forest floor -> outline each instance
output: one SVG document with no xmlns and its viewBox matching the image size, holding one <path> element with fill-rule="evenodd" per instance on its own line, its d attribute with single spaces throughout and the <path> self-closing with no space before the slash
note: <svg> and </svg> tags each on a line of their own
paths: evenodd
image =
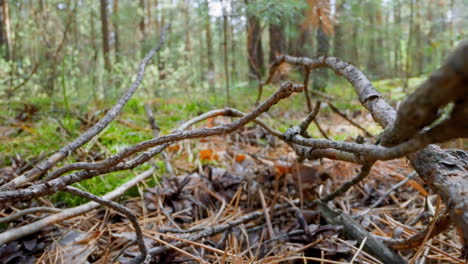
<svg viewBox="0 0 468 264">
<path fill-rule="evenodd" d="M 359 165 L 326 159 L 298 163 L 290 147 L 270 135 L 258 125 L 248 125 L 232 134 L 180 142 L 169 147 L 163 155 L 131 171 L 113 173 L 81 182 L 75 186 L 102 196 L 138 175 L 153 168 L 151 177 L 125 193 L 118 201 L 137 214 L 145 236 L 145 243 L 151 248 L 168 246 L 157 255 L 157 263 L 350 263 L 383 263 L 362 249 L 363 243 L 346 238 L 341 226 L 326 223 L 314 201 L 336 189 L 359 173 Z M 444 210 L 437 197 L 419 177 L 407 178 L 413 171 L 405 158 L 384 162 L 377 162 L 366 179 L 329 203 L 349 215 L 371 234 L 394 238 L 406 238 L 432 224 L 434 217 Z M 67 220 L 29 236 L 0 247 L 0 264 L 20 260 L 24 263 L 86 263 L 124 263 L 139 254 L 133 228 L 124 216 L 108 208 L 101 208 Z M 1 117 L 5 120 L 0 127 L 1 157 L 0 182 L 9 180 L 75 137 L 97 121 L 102 114 L 99 109 L 90 109 L 87 113 L 72 112 L 60 117 L 51 117 L 33 104 L 25 104 L 13 117 Z M 97 161 L 116 153 L 126 147 L 151 138 L 151 132 L 143 108 L 144 100 L 132 99 L 118 118 L 101 134 L 63 162 Z M 455 229 L 450 229 L 418 247 L 398 252 L 408 261 L 416 256 L 425 258 L 426 263 L 466 263 L 460 259 L 462 242 Z M 183 120 L 209 110 L 209 106 L 174 98 L 169 104 L 157 101 L 145 102 L 152 104 L 161 133 L 165 134 L 174 129 Z M 273 127 L 283 132 L 289 126 L 298 124 L 305 115 L 303 97 L 281 103 L 262 118 Z M 329 137 L 338 140 L 353 141 L 363 132 L 329 109 L 324 109 L 317 120 Z M 0 212 L 0 217 L 28 207 L 49 206 L 62 210 L 84 204 L 86 200 L 63 192 L 49 197 L 15 205 Z M 335 104 L 347 109 L 344 113 L 376 137 L 380 131 L 368 113 L 356 107 L 351 107 L 344 97 Z M 0 229 L 18 227 L 45 217 L 50 213 L 39 213 L 23 216 L 9 223 L 0 224 Z M 209 127 L 230 122 L 230 117 L 215 117 L 200 123 L 197 127 Z M 468 142 L 460 140 L 444 144 L 446 148 L 468 149 Z M 312 136 L 321 137 L 318 127 L 311 126 L 309 132 Z M 187 247 L 177 248 L 170 246 L 186 242 Z M 399 101 L 401 96 L 395 93 L 389 97 Z M 366 137 L 366 142 L 373 143 L 376 138 Z"/>
</svg>

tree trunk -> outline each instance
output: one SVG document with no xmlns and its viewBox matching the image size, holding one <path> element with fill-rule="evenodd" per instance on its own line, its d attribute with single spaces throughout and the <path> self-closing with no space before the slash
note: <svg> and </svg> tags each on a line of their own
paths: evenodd
<svg viewBox="0 0 468 264">
<path fill-rule="evenodd" d="M 334 52 L 333 56 L 346 60 L 347 59 L 345 55 L 346 54 L 345 50 L 345 46 L 343 42 L 343 38 L 342 25 L 340 20 L 341 14 L 342 13 L 345 2 L 345 0 L 344 0 L 339 3 L 339 1 L 336 1 L 336 20 L 334 30 L 335 33 L 334 38 Z"/>
<path fill-rule="evenodd" d="M 316 37 L 317 41 L 317 52 L 316 56 L 324 56 L 328 55 L 329 51 L 329 38 L 325 32 L 324 31 L 323 26 L 321 20 L 317 29 L 317 33 Z M 326 69 L 325 68 L 321 68 L 314 71 L 314 76 L 315 74 L 316 78 L 314 78 L 313 87 L 314 90 L 323 91 L 325 91 L 327 85 L 328 77 L 328 73 Z"/>
<path fill-rule="evenodd" d="M 225 102 L 226 107 L 230 107 L 230 86 L 229 71 L 228 50 L 228 17 L 226 13 L 226 10 L 223 6 L 223 49 L 224 69 L 225 74 L 226 92 L 226 104 Z"/>
<path fill-rule="evenodd" d="M 192 28 L 190 18 L 190 0 L 185 0 L 185 3 L 183 8 L 184 12 L 185 26 L 185 48 L 184 46 L 187 55 L 189 55 L 189 53 L 192 49 L 191 39 L 191 35 L 190 34 L 193 29 Z M 188 58 L 186 59 L 191 59 L 189 58 Z"/>
<path fill-rule="evenodd" d="M 145 9 L 146 11 L 145 4 L 145 0 L 140 0 L 141 15 L 139 24 L 139 28 L 141 36 L 140 41 L 141 39 L 141 47 L 142 57 L 145 53 L 145 45 L 146 37 L 145 18 Z"/>
<path fill-rule="evenodd" d="M 209 85 L 209 91 L 212 93 L 216 92 L 215 91 L 215 71 L 213 57 L 212 35 L 211 32 L 211 24 L 209 12 L 209 5 L 208 0 L 204 0 L 205 10 L 207 15 L 205 23 L 205 27 L 207 51 L 207 65 L 208 67 L 205 76 L 208 81 Z"/>
<path fill-rule="evenodd" d="M 396 76 L 397 77 L 401 77 L 401 66 L 400 62 L 401 58 L 401 31 L 402 27 L 401 22 L 401 4 L 400 0 L 395 0 L 394 11 L 394 15 L 395 27 L 394 31 L 395 35 L 394 42 L 394 72 Z"/>
<path fill-rule="evenodd" d="M 147 0 L 146 15 L 147 22 L 146 27 L 146 32 L 149 32 L 150 36 L 153 31 L 152 30 L 152 13 L 152 9 L 151 0 Z"/>
<path fill-rule="evenodd" d="M 377 56 L 380 56 L 380 54 L 376 54 L 376 33 L 377 35 L 375 24 L 376 23 L 375 16 L 375 11 L 376 11 L 373 4 L 372 3 L 368 3 L 367 7 L 368 13 L 369 25 L 368 56 L 367 66 L 367 70 L 370 74 L 371 78 L 375 78 L 378 74 L 377 67 L 378 67 Z"/>
<path fill-rule="evenodd" d="M 101 20 L 102 31 L 103 53 L 105 70 L 108 72 L 110 71 L 111 67 L 109 51 L 110 51 L 109 38 L 108 14 L 107 9 L 107 0 L 100 0 L 100 4 Z"/>
<path fill-rule="evenodd" d="M 433 23 L 434 16 L 433 9 L 433 2 L 434 1 L 430 0 L 427 6 L 427 10 L 426 13 L 427 15 L 426 20 L 430 23 L 429 30 L 425 38 L 426 39 L 425 44 L 429 49 L 430 52 L 427 57 L 425 53 L 424 60 L 424 64 L 427 65 L 432 68 L 433 58 L 432 53 L 435 51 L 432 45 L 434 41 L 435 23 Z"/>
<path fill-rule="evenodd" d="M 247 47 L 249 70 L 249 75 L 250 79 L 261 79 L 265 69 L 264 64 L 264 60 L 262 44 L 261 33 L 261 29 L 259 19 L 252 15 L 247 13 Z M 250 0 L 245 0 L 246 4 L 248 4 Z"/>
<path fill-rule="evenodd" d="M 304 27 L 302 28 L 299 24 L 298 27 L 300 31 L 299 34 L 299 38 L 295 41 L 291 40 L 295 42 L 293 46 L 294 46 L 294 54 L 295 56 L 304 57 L 308 57 L 312 55 L 307 48 L 307 44 L 311 42 L 312 41 L 311 37 L 312 33 L 310 27 Z M 311 49 L 309 50 L 314 50 L 312 49 Z"/>
<path fill-rule="evenodd" d="M 385 77 L 386 71 L 386 61 L 387 63 L 386 55 L 389 51 L 386 46 L 386 42 L 384 40 L 383 31 L 384 33 L 384 28 L 383 15 L 380 6 L 376 6 L 375 18 L 376 26 L 374 27 L 375 37 L 375 42 L 376 46 L 379 51 L 380 55 L 376 54 L 375 55 L 377 63 L 376 68 L 376 77 L 380 79 L 384 77 Z"/>
<path fill-rule="evenodd" d="M 272 63 L 276 58 L 278 56 L 285 53 L 286 49 L 286 40 L 284 34 L 284 29 L 282 25 L 280 24 L 276 24 L 270 23 L 269 26 L 269 43 L 270 47 L 269 58 L 269 62 Z"/>
<path fill-rule="evenodd" d="M 351 35 L 352 40 L 351 42 L 353 46 L 353 48 L 351 52 L 351 63 L 352 63 L 358 67 L 359 67 L 360 63 L 359 56 L 359 44 L 358 42 L 359 38 L 358 34 L 359 28 L 359 23 L 361 22 L 355 21 L 353 24 L 352 37 Z"/>
<path fill-rule="evenodd" d="M 231 43 L 230 47 L 231 51 L 230 51 L 232 56 L 231 57 L 231 78 L 233 79 L 237 79 L 238 75 L 236 64 L 236 49 L 235 36 L 234 27 L 232 23 L 230 23 L 229 26 L 230 33 L 231 39 Z"/>
<path fill-rule="evenodd" d="M 0 45 L 1 47 L 6 46 L 5 39 L 4 29 L 3 14 L 2 17 L 0 20 Z M 1 7 L 1 3 L 0 5 Z"/>
<path fill-rule="evenodd" d="M 1 1 L 2 13 L 2 27 L 3 25 L 2 31 L 3 43 L 5 46 L 5 50 L 6 54 L 5 55 L 5 59 L 8 60 L 12 59 L 12 43 L 10 29 L 10 22 L 9 11 L 8 0 L 0 0 Z"/>
<path fill-rule="evenodd" d="M 114 36 L 114 40 L 115 58 L 116 62 L 120 62 L 120 47 L 119 28 L 119 0 L 113 0 L 113 22 Z"/>
<path fill-rule="evenodd" d="M 158 4 L 158 0 L 155 0 L 154 3 L 154 7 L 152 7 L 156 10 L 156 14 L 154 19 L 155 33 L 159 35 L 160 28 L 159 17 Z"/>
<path fill-rule="evenodd" d="M 422 38 L 421 19 L 422 21 L 421 14 L 421 8 L 417 8 L 419 9 L 416 12 L 416 16 L 414 32 L 415 38 L 415 57 L 416 67 L 415 71 L 418 76 L 422 74 L 424 66 L 423 61 L 423 43 Z M 418 0 L 415 0 L 415 5 L 418 6 Z"/>
<path fill-rule="evenodd" d="M 411 77 L 411 59 L 410 61 L 411 53 L 411 49 L 413 34 L 413 27 L 414 7 L 414 0 L 410 0 L 410 8 L 409 27 L 409 31 L 407 43 L 406 54 L 406 62 L 405 69 L 406 73 L 405 78 L 404 87 L 405 91 L 408 87 L 409 78 Z"/>
<path fill-rule="evenodd" d="M 92 64 L 90 72 L 91 76 L 92 76 L 91 83 L 92 86 L 94 99 L 97 100 L 96 78 L 96 71 L 91 69 L 96 69 L 97 65 L 98 51 L 98 46 L 96 42 L 97 37 L 96 36 L 95 16 L 96 16 L 94 11 L 95 10 L 91 9 L 90 16 L 90 24 L 91 30 L 90 28 L 91 39 L 90 37 L 92 52 Z"/>
</svg>

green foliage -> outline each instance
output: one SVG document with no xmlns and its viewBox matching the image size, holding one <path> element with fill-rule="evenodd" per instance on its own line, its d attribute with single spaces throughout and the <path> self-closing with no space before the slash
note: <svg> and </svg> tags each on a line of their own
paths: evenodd
<svg viewBox="0 0 468 264">
<path fill-rule="evenodd" d="M 89 192 L 99 196 L 102 196 L 112 191 L 121 185 L 133 178 L 137 174 L 149 169 L 149 165 L 144 164 L 137 168 L 132 171 L 126 171 L 109 173 L 109 174 L 96 177 L 74 184 L 73 186 Z M 64 192 L 59 192 L 50 196 L 51 200 L 55 203 L 64 203 L 68 207 L 78 206 L 90 201 L 86 199 Z M 138 196 L 138 192 L 136 186 L 125 193 L 131 196 Z M 155 186 L 155 180 L 149 181 L 149 186 Z"/>
<path fill-rule="evenodd" d="M 251 1 L 247 7 L 247 13 L 255 16 L 265 21 L 266 23 L 279 24 L 285 23 L 287 21 L 294 21 L 299 20 L 303 18 L 302 10 L 304 10 L 307 6 L 306 1 L 288 0 L 254 0 L 256 1 Z"/>
</svg>

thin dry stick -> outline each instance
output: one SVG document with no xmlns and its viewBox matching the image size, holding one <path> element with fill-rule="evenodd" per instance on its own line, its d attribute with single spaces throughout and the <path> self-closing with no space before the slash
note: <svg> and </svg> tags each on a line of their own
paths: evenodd
<svg viewBox="0 0 468 264">
<path fill-rule="evenodd" d="M 317 115 L 320 109 L 321 103 L 320 101 L 317 101 L 312 112 L 312 109 L 309 114 L 304 121 L 303 121 L 299 124 L 300 132 L 299 132 L 302 136 L 307 130 L 307 129 L 312 121 L 316 119 L 315 118 Z"/>
<path fill-rule="evenodd" d="M 32 208 L 28 208 L 17 212 L 7 216 L 0 218 L 0 224 L 8 223 L 17 219 L 25 215 L 32 214 L 40 212 L 48 212 L 57 213 L 61 211 L 62 210 L 58 208 L 46 207 L 34 207 Z"/>
<path fill-rule="evenodd" d="M 390 194 L 396 190 L 404 185 L 418 173 L 414 172 L 409 175 L 403 180 L 396 184 L 383 195 L 367 209 L 364 212 L 360 213 L 361 216 L 366 215 L 373 209 L 380 205 Z"/>
<path fill-rule="evenodd" d="M 226 231 L 236 226 L 261 218 L 264 214 L 263 210 L 260 211 L 256 211 L 240 217 L 239 219 L 230 221 L 224 224 L 217 225 L 204 228 L 204 230 L 198 233 L 185 238 L 184 237 L 185 241 L 179 241 L 172 243 L 172 246 L 180 248 L 188 245 L 186 241 L 196 241 L 206 237 L 209 237 Z M 157 247 L 150 250 L 149 253 L 152 257 L 163 253 L 172 248 L 168 246 L 160 246 L 162 247 Z M 283 209 L 288 207 L 290 205 L 287 203 L 283 204 L 275 205 L 274 208 L 275 211 Z M 139 263 L 143 258 L 142 254 L 131 261 L 129 264 L 134 264 Z"/>
<path fill-rule="evenodd" d="M 78 196 L 91 200 L 100 204 L 111 208 L 118 212 L 122 213 L 129 219 L 135 230 L 136 236 L 136 240 L 141 253 L 146 257 L 147 253 L 147 249 L 144 242 L 143 238 L 143 234 L 140 226 L 138 222 L 138 219 L 134 213 L 124 206 L 115 202 L 108 200 L 87 192 L 81 190 L 71 186 L 67 186 L 64 190 L 65 191 Z"/>
<path fill-rule="evenodd" d="M 350 264 L 352 264 L 355 260 L 358 255 L 359 255 L 363 248 L 367 240 L 367 235 L 362 241 L 360 246 L 350 262 Z"/>
<path fill-rule="evenodd" d="M 150 50 L 140 63 L 138 67 L 137 74 L 135 79 L 129 88 L 113 107 L 109 110 L 103 118 L 76 139 L 59 150 L 46 160 L 36 165 L 36 167 L 28 171 L 24 174 L 18 177 L 0 187 L 0 190 L 10 190 L 16 188 L 20 185 L 29 182 L 31 182 L 49 170 L 55 165 L 91 139 L 104 129 L 110 122 L 114 120 L 142 82 L 146 65 L 161 47 L 165 37 L 165 33 L 170 25 L 165 25 L 160 35 L 160 40 L 156 47 Z"/>
<path fill-rule="evenodd" d="M 313 121 L 315 125 L 316 125 L 319 130 L 319 131 L 322 135 L 322 136 L 328 140 L 330 139 L 326 133 L 322 128 L 318 122 L 317 119 L 314 119 Z"/>
<path fill-rule="evenodd" d="M 337 189 L 331 193 L 320 199 L 321 202 L 326 203 L 332 200 L 336 197 L 341 195 L 350 189 L 350 188 L 358 183 L 364 179 L 369 174 L 371 169 L 373 165 L 373 163 L 371 164 L 367 164 L 362 166 L 359 174 L 349 181 L 346 182 Z"/>
<path fill-rule="evenodd" d="M 340 110 L 331 103 L 329 102 L 327 102 L 327 103 L 331 110 L 347 121 L 351 124 L 359 129 L 364 132 L 366 136 L 371 137 L 373 137 L 373 135 L 364 128 L 355 122 L 351 119 L 345 114 L 341 112 Z"/>
<path fill-rule="evenodd" d="M 379 145 L 363 144 L 321 139 L 307 138 L 303 137 L 299 134 L 300 128 L 296 127 L 292 127 L 285 132 L 285 136 L 288 141 L 297 145 L 296 151 L 307 158 L 315 149 L 332 149 L 328 151 L 337 151 L 359 155 L 354 158 L 358 161 L 354 163 L 360 163 L 360 164 L 377 160 L 390 160 L 404 156 L 419 150 L 433 143 L 434 143 L 431 133 L 426 133 L 424 132 L 407 141 L 395 146 L 390 147 L 386 147 Z M 310 147 L 308 148 L 300 148 L 303 147 Z"/>
<path fill-rule="evenodd" d="M 182 254 L 183 255 L 187 256 L 200 263 L 209 263 L 198 257 L 193 255 L 186 251 L 174 246 L 171 244 L 163 240 L 156 237 L 151 236 L 147 235 L 149 238 L 167 246 Z"/>
<path fill-rule="evenodd" d="M 408 238 L 404 239 L 396 239 L 385 237 L 377 237 L 383 240 L 387 245 L 395 249 L 402 250 L 410 249 L 417 247 L 422 244 L 424 240 L 429 232 L 429 226 Z M 434 237 L 448 229 L 451 225 L 450 215 L 447 213 L 439 215 L 436 219 L 435 229 L 433 229 L 429 236 L 429 240 Z"/>
<path fill-rule="evenodd" d="M 280 66 L 283 61 L 283 60 L 280 59 L 285 57 L 283 56 L 278 57 L 271 66 L 269 72 L 269 74 L 266 80 L 264 81 L 260 81 L 259 84 L 258 94 L 257 99 L 255 105 L 258 105 L 261 99 L 261 98 L 263 91 L 263 86 L 269 84 L 271 81 L 277 68 Z"/>
<path fill-rule="evenodd" d="M 303 83 L 304 87 L 304 93 L 306 98 L 307 108 L 309 112 L 312 112 L 312 107 L 310 97 L 308 90 L 308 85 L 310 73 L 310 69 L 308 66 L 304 66 L 304 79 Z"/>
<path fill-rule="evenodd" d="M 267 225 L 270 237 L 270 238 L 274 238 L 275 236 L 275 232 L 274 232 L 270 217 L 270 213 L 267 207 L 266 203 L 265 198 L 261 189 L 260 187 L 258 190 L 260 199 Z"/>
<path fill-rule="evenodd" d="M 145 112 L 148 118 L 148 121 L 150 124 L 153 136 L 153 138 L 155 138 L 159 136 L 160 130 L 159 126 L 157 125 L 152 111 L 150 105 L 146 104 L 144 106 Z M 170 175 L 175 176 L 175 174 L 172 166 L 169 160 L 167 153 L 163 151 L 162 154 L 164 161 L 166 170 Z"/>
<path fill-rule="evenodd" d="M 437 221 L 436 222 L 437 218 L 436 216 L 432 221 L 429 226 L 428 231 L 422 243 L 409 263 L 409 264 L 413 264 L 419 256 L 424 248 L 425 243 L 428 241 Z M 440 207 L 441 201 L 440 196 L 437 196 L 437 200 L 436 207 L 435 215 L 438 216 L 440 212 Z"/>
</svg>

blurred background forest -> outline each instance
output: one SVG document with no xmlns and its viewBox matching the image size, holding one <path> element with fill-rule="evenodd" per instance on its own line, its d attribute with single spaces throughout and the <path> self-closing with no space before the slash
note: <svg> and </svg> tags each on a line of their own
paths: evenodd
<svg viewBox="0 0 468 264">
<path fill-rule="evenodd" d="M 465 37 L 468 26 L 468 6 L 466 0 L 365 0 L 245 0 L 241 1 L 219 0 L 74 0 L 2 0 L 1 33 L 0 83 L 2 111 L 11 111 L 17 103 L 41 102 L 68 108 L 70 104 L 85 106 L 90 103 L 112 103 L 129 84 L 139 61 L 149 49 L 156 44 L 160 31 L 164 24 L 171 23 L 166 44 L 147 71 L 143 86 L 138 93 L 147 99 L 186 96 L 212 99 L 210 105 L 225 105 L 227 89 L 234 94 L 245 91 L 252 95 L 256 93 L 255 81 L 263 78 L 270 62 L 279 54 L 309 57 L 326 54 L 342 58 L 360 68 L 371 80 L 394 79 L 401 80 L 396 86 L 406 87 L 408 78 L 426 75 L 436 69 L 455 43 Z M 327 83 L 311 78 L 315 88 L 324 89 L 325 84 L 331 85 L 335 79 L 331 74 Z M 286 72 L 292 70 L 284 67 Z"/>
</svg>

